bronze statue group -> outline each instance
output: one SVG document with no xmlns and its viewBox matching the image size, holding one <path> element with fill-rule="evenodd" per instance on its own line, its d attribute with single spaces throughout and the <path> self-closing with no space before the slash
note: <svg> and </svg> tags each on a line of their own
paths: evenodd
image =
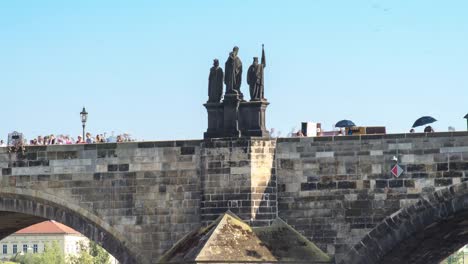
<svg viewBox="0 0 468 264">
<path fill-rule="evenodd" d="M 210 70 L 209 79 L 208 95 L 209 97 L 208 102 L 213 103 L 218 103 L 221 101 L 223 89 L 223 82 L 226 86 L 226 95 L 238 95 L 240 100 L 245 100 L 240 89 L 242 78 L 242 63 L 238 55 L 239 49 L 236 45 L 225 63 L 225 75 L 223 70 L 219 65 L 218 59 L 214 59 L 213 66 Z M 261 64 L 258 60 L 258 57 L 254 57 L 252 65 L 249 68 L 247 72 L 247 82 L 249 86 L 250 96 L 251 101 L 261 101 L 265 100 L 264 95 L 264 68 L 266 67 L 265 54 L 263 44 L 262 46 L 262 53 Z"/>
</svg>

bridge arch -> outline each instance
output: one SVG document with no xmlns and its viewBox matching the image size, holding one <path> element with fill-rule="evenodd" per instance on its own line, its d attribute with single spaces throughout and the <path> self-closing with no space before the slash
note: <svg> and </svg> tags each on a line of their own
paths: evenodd
<svg viewBox="0 0 468 264">
<path fill-rule="evenodd" d="M 55 196 L 39 191 L 21 188 L 0 187 L 0 219 L 7 217 L 11 219 L 17 219 L 14 224 L 0 224 L 0 239 L 23 228 L 36 223 L 47 220 L 53 220 L 73 228 L 91 240 L 99 244 L 117 259 L 121 263 L 127 264 L 134 263 L 148 263 L 143 258 L 137 254 L 137 250 L 114 228 L 98 217 L 89 211 L 74 204 L 70 203 Z"/>
<path fill-rule="evenodd" d="M 423 197 L 416 203 L 400 210 L 385 219 L 365 236 L 362 240 L 351 249 L 339 263 L 344 264 L 369 264 L 410 263 L 415 264 L 438 263 L 463 246 L 468 243 L 468 182 L 464 182 L 437 191 L 432 194 Z"/>
</svg>

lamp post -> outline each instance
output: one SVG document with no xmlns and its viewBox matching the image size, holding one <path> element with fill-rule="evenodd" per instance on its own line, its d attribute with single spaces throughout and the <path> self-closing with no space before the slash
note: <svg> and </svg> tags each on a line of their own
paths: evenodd
<svg viewBox="0 0 468 264">
<path fill-rule="evenodd" d="M 82 140 L 85 141 L 85 125 L 87 120 L 87 116 L 88 114 L 85 109 L 85 108 L 84 106 L 82 112 L 80 112 L 81 119 L 83 130 L 83 135 Z"/>
<path fill-rule="evenodd" d="M 464 117 L 466 120 L 467 118 L 467 131 L 468 129 L 468 114 L 467 113 Z"/>
</svg>

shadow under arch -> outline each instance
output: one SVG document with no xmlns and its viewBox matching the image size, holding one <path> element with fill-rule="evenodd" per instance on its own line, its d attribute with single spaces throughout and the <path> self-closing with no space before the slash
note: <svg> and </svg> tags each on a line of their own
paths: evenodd
<svg viewBox="0 0 468 264">
<path fill-rule="evenodd" d="M 420 264 L 438 263 L 460 248 L 468 242 L 468 182 L 463 182 L 437 191 L 421 198 L 418 202 L 408 207 L 401 209 L 385 219 L 372 230 L 357 244 L 351 249 L 339 263 L 344 264 L 370 264 L 405 263 Z"/>
<path fill-rule="evenodd" d="M 11 220 L 9 224 L 4 221 L 0 221 L 0 239 L 23 228 L 36 223 L 47 220 L 53 220 L 73 228 L 91 240 L 99 244 L 117 259 L 121 264 L 147 263 L 143 258 L 136 253 L 136 249 L 116 230 L 101 219 L 87 210 L 76 205 L 65 201 L 55 196 L 35 190 L 7 187 L 0 187 L 0 219 L 5 218 Z"/>
</svg>

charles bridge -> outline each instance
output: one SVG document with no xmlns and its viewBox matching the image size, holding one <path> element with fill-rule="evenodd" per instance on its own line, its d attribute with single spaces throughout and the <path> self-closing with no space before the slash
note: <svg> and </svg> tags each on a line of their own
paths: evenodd
<svg viewBox="0 0 468 264">
<path fill-rule="evenodd" d="M 241 91 L 242 63 L 238 56 L 239 48 L 234 47 L 225 64 L 226 76 L 216 58 L 210 70 L 207 101 L 208 127 L 203 140 L 28 146 L 22 148 L 21 144 L 0 148 L 0 238 L 33 224 L 49 219 L 68 225 L 101 245 L 122 263 L 243 263 L 252 262 L 369 264 L 380 263 L 437 263 L 468 242 L 468 181 L 468 132 L 384 134 L 326 137 L 270 138 L 265 124 L 268 102 L 264 96 L 264 69 L 267 65 L 263 45 L 261 63 L 256 56 L 247 73 L 251 101 L 246 101 Z M 400 168 L 395 175 L 392 168 Z"/>
<path fill-rule="evenodd" d="M 0 237 L 4 237 L 22 228 L 47 219 L 52 219 L 72 227 L 100 244 L 123 263 L 156 263 L 164 253 L 186 234 L 208 224 L 228 210 L 253 227 L 269 226 L 278 216 L 331 257 L 334 263 L 436 263 L 467 242 L 468 186 L 464 181 L 468 178 L 468 132 L 446 132 L 442 133 L 424 133 L 302 138 L 232 138 L 183 141 L 139 142 L 72 145 L 28 146 L 23 151 L 9 152 L 7 148 L 0 148 L 1 183 L 0 188 Z M 389 171 L 397 162 L 404 173 L 397 178 Z"/>
</svg>

